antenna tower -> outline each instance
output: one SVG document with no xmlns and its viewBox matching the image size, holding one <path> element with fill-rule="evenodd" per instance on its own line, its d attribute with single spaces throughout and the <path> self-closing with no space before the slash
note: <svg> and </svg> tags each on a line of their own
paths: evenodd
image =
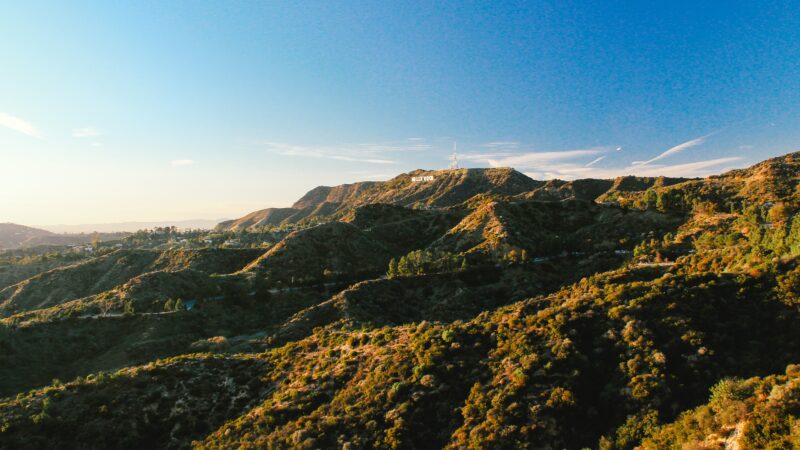
<svg viewBox="0 0 800 450">
<path fill-rule="evenodd" d="M 457 169 L 459 168 L 457 156 L 457 146 L 456 142 L 454 142 L 453 147 L 453 152 L 451 156 L 450 161 L 449 169 Z"/>
</svg>

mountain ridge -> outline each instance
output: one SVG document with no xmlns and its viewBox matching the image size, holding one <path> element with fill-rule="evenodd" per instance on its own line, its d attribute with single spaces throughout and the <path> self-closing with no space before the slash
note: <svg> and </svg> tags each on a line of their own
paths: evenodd
<svg viewBox="0 0 800 450">
<path fill-rule="evenodd" d="M 54 436 L 68 448 L 104 448 L 108 434 L 127 436 L 118 448 L 143 448 L 153 443 L 148 436 L 171 436 L 163 448 L 593 448 L 621 450 L 640 448 L 790 448 L 800 441 L 797 362 L 800 354 L 800 153 L 793 153 L 705 179 L 623 177 L 619 179 L 505 183 L 516 174 L 496 172 L 494 182 L 455 175 L 425 186 L 406 178 L 390 184 L 317 190 L 299 205 L 303 219 L 287 229 L 218 231 L 205 235 L 163 237 L 158 246 L 106 253 L 38 274 L 0 292 L 0 350 L 0 442 L 0 448 L 35 448 Z M 176 419 L 193 425 L 191 430 L 176 429 Z"/>
<path fill-rule="evenodd" d="M 240 218 L 220 223 L 217 228 L 232 230 L 294 224 L 309 219 L 334 217 L 345 214 L 352 209 L 369 204 L 382 203 L 421 208 L 444 208 L 457 206 L 477 194 L 506 195 L 517 195 L 539 186 L 538 182 L 511 168 L 488 168 L 484 169 L 452 169 L 432 171 L 420 169 L 405 173 L 383 182 L 364 182 L 332 186 L 319 186 L 309 191 L 289 208 L 270 208 L 253 212 Z"/>
<path fill-rule="evenodd" d="M 691 180 L 689 178 L 620 176 L 614 179 L 580 179 L 569 181 L 554 179 L 546 181 L 535 180 L 512 168 L 482 168 L 431 170 L 417 169 L 397 176 L 387 181 L 370 181 L 330 186 L 317 186 L 309 191 L 288 208 L 268 208 L 252 212 L 239 218 L 222 222 L 217 225 L 216 230 L 257 229 L 263 227 L 292 225 L 313 220 L 331 220 L 346 214 L 359 206 L 381 203 L 426 209 L 455 207 L 466 202 L 476 195 L 501 196 L 514 196 L 524 199 L 543 201 L 582 200 L 602 202 L 618 193 L 645 190 L 651 187 L 669 186 Z"/>
</svg>

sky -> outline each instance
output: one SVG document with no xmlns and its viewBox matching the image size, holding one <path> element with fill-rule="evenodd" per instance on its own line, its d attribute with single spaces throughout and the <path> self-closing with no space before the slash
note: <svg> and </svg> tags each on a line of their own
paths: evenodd
<svg viewBox="0 0 800 450">
<path fill-rule="evenodd" d="M 412 169 L 446 169 L 454 144 L 463 167 L 511 166 L 537 179 L 605 178 L 626 175 L 706 176 L 800 149 L 800 10 L 795 2 L 435 1 L 262 1 L 258 2 L 40 1 L 0 2 L 0 221 L 39 225 L 234 218 L 259 208 L 287 206 L 314 186 L 387 179 Z"/>
</svg>

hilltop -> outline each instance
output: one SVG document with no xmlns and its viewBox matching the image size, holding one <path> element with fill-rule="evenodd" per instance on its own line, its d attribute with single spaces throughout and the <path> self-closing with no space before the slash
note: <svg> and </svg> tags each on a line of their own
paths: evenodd
<svg viewBox="0 0 800 450">
<path fill-rule="evenodd" d="M 239 230 L 313 223 L 349 216 L 359 207 L 371 205 L 393 205 L 425 210 L 464 207 L 469 202 L 481 198 L 515 197 L 519 199 L 542 201 L 582 200 L 592 202 L 615 202 L 621 193 L 643 192 L 651 188 L 664 187 L 686 182 L 688 178 L 644 177 L 623 176 L 613 180 L 593 179 L 537 181 L 511 168 L 477 168 L 473 169 L 454 169 L 433 171 L 417 170 L 401 175 L 384 182 L 365 182 L 341 185 L 332 187 L 320 186 L 309 191 L 289 208 L 269 208 L 250 213 L 240 218 L 219 223 L 216 230 Z"/>
<path fill-rule="evenodd" d="M 312 189 L 300 199 L 290 208 L 276 208 L 257 211 L 235 220 L 220 223 L 218 229 L 238 229 L 292 224 L 311 219 L 340 215 L 360 206 L 372 204 L 386 204 L 420 208 L 442 208 L 456 206 L 479 194 L 492 195 L 515 195 L 532 190 L 541 184 L 511 168 L 494 168 L 490 169 L 455 169 L 434 171 L 416 170 L 396 177 L 384 182 L 363 182 L 332 187 L 322 186 Z"/>
<path fill-rule="evenodd" d="M 800 153 L 795 153 L 704 179 L 621 177 L 614 180 L 536 181 L 510 169 L 411 172 L 389 181 L 314 189 L 285 212 L 270 212 L 283 226 L 261 230 L 256 217 L 208 233 L 161 230 L 138 233 L 121 241 L 122 248 L 98 245 L 98 255 L 12 258 L 12 262 L 36 273 L 0 288 L 0 409 L 0 448 L 36 448 L 55 438 L 65 448 L 107 448 L 109 433 L 125 437 L 116 448 L 603 448 L 791 448 L 798 444 L 797 392 L 800 312 Z"/>
</svg>

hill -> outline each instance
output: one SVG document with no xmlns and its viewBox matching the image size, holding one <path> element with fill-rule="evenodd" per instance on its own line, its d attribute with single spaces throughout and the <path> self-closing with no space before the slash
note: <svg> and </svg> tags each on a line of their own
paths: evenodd
<svg viewBox="0 0 800 450">
<path fill-rule="evenodd" d="M 152 273 L 167 273 L 183 271 L 190 269 L 208 275 L 218 273 L 229 273 L 237 271 L 259 256 L 264 251 L 250 250 L 201 249 L 203 250 L 169 250 L 165 251 L 139 250 L 119 250 L 105 255 L 47 271 L 0 290 L 0 317 L 6 317 L 21 312 L 47 308 L 81 298 L 93 296 L 113 289 L 126 287 L 126 283 L 134 281 L 133 285 L 141 283 L 143 274 Z M 171 296 L 176 290 L 165 288 L 153 291 L 156 297 Z M 184 293 L 196 295 L 196 289 Z M 158 275 L 149 275 L 152 279 Z"/>
<path fill-rule="evenodd" d="M 502 202 L 488 200 L 478 206 L 458 224 L 433 244 L 436 248 L 454 253 L 474 253 L 489 254 L 501 258 L 511 251 L 518 253 L 525 251 L 529 257 L 547 257 L 564 253 L 579 252 L 583 254 L 591 254 L 600 251 L 631 251 L 634 244 L 648 234 L 661 235 L 676 228 L 681 222 L 681 217 L 652 212 L 628 211 L 601 206 L 588 202 L 569 200 L 558 202 L 519 201 L 515 202 Z"/>
<path fill-rule="evenodd" d="M 4 318 L 0 322 L 0 397 L 0 448 L 38 448 L 55 439 L 65 448 L 109 447 L 108 431 L 125 436 L 114 443 L 117 448 L 586 448 L 791 448 L 797 445 L 800 271 L 800 153 L 703 179 L 636 178 L 543 183 L 519 177 L 512 171 L 453 172 L 440 183 L 402 179 L 315 190 L 291 209 L 305 218 L 268 234 L 274 243 L 243 229 L 217 230 L 212 238 L 172 239 L 174 248 L 121 249 L 41 273 L 0 291 Z M 223 249 L 208 245 L 212 241 L 255 244 L 257 248 Z"/>
<path fill-rule="evenodd" d="M 418 170 L 398 176 L 385 182 L 367 182 L 350 184 L 333 187 L 321 186 L 313 189 L 306 194 L 290 208 L 275 208 L 258 211 L 237 219 L 219 224 L 218 229 L 229 229 L 236 230 L 254 227 L 274 226 L 297 223 L 304 220 L 317 219 L 345 214 L 356 207 L 372 204 L 387 204 L 421 208 L 441 208 L 454 206 L 464 202 L 478 194 L 499 195 L 515 195 L 532 190 L 541 184 L 510 168 L 493 168 L 491 169 L 460 169 L 433 171 Z"/>
<path fill-rule="evenodd" d="M 148 222 L 127 222 L 109 223 L 77 224 L 69 225 L 65 224 L 53 225 L 47 225 L 45 228 L 55 233 L 75 234 L 86 233 L 116 233 L 125 232 L 132 233 L 141 230 L 168 227 L 175 227 L 179 229 L 211 229 L 222 220 L 198 219 L 193 220 L 162 221 Z"/>
<path fill-rule="evenodd" d="M 27 248 L 39 246 L 63 246 L 87 244 L 97 241 L 104 241 L 120 239 L 126 237 L 127 233 L 57 234 L 45 230 L 9 223 L 4 223 L 0 225 L 0 250 L 9 249 Z"/>
<path fill-rule="evenodd" d="M 12 249 L 20 247 L 34 240 L 55 236 L 55 234 L 48 231 L 11 223 L 2 223 L 0 226 L 0 249 Z"/>
<path fill-rule="evenodd" d="M 386 248 L 353 225 L 342 222 L 332 222 L 292 233 L 260 257 L 244 268 L 244 272 L 254 272 L 271 283 L 299 285 L 323 281 L 332 282 L 338 279 L 348 279 L 379 274 L 384 271 L 391 255 Z"/>
</svg>

